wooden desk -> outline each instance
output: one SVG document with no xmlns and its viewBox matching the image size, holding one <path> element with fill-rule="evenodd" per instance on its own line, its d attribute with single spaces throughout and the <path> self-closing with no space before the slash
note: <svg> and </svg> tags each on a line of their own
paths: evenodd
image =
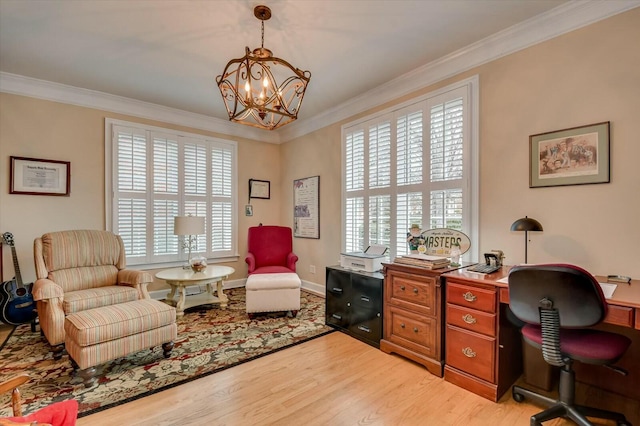
<svg viewBox="0 0 640 426">
<path fill-rule="evenodd" d="M 511 267 L 504 267 L 499 271 L 487 275 L 470 272 L 463 269 L 442 274 L 446 281 L 446 336 L 445 379 L 473 392 L 496 402 L 522 373 L 522 348 L 520 332 L 507 317 L 511 314 L 507 307 L 509 301 L 508 284 L 496 281 L 507 276 Z M 605 368 L 575 363 L 576 377 L 580 381 L 640 400 L 640 364 L 635 360 L 640 359 L 640 301 L 640 280 L 632 280 L 631 284 L 618 284 L 612 298 L 607 299 L 609 309 L 608 314 L 600 328 L 627 335 L 634 341 L 624 357 L 616 364 L 629 371 L 629 375 L 625 377 Z M 606 282 L 606 277 L 597 277 L 599 281 Z M 469 314 L 467 321 L 462 318 Z"/>
</svg>

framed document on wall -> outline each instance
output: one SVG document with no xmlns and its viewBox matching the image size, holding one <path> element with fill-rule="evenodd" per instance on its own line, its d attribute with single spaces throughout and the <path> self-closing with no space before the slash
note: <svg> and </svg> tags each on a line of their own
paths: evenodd
<svg viewBox="0 0 640 426">
<path fill-rule="evenodd" d="M 266 199 L 270 199 L 270 181 L 259 180 L 253 179 L 249 179 L 249 198 Z"/>
<path fill-rule="evenodd" d="M 294 222 L 293 231 L 294 237 L 305 238 L 320 239 L 319 194 L 319 176 L 314 176 L 295 180 L 293 181 L 294 200 Z"/>
<path fill-rule="evenodd" d="M 51 160 L 10 156 L 10 194 L 42 195 L 63 196 L 69 196 L 70 192 L 70 162 Z"/>
</svg>

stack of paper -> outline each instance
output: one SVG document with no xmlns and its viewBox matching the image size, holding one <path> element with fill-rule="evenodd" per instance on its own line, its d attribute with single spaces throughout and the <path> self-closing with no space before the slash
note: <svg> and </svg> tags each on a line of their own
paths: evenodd
<svg viewBox="0 0 640 426">
<path fill-rule="evenodd" d="M 413 266 L 416 266 L 428 269 L 438 269 L 446 267 L 450 265 L 449 258 L 430 255 L 420 254 L 411 254 L 395 258 L 394 263 L 405 264 Z"/>
</svg>

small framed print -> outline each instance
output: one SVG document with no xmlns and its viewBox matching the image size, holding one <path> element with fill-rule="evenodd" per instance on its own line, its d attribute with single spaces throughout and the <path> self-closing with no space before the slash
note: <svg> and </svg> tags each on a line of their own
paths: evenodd
<svg viewBox="0 0 640 426">
<path fill-rule="evenodd" d="M 270 181 L 251 179 L 249 181 L 249 198 L 266 199 L 270 199 Z"/>
<path fill-rule="evenodd" d="M 245 216 L 253 216 L 253 206 L 251 205 L 245 205 Z"/>
<path fill-rule="evenodd" d="M 41 195 L 64 196 L 69 196 L 70 192 L 70 162 L 10 156 L 10 194 Z"/>
<path fill-rule="evenodd" d="M 594 124 L 555 131 L 530 136 L 530 188 L 587 184 L 606 183 L 610 182 L 610 122 L 603 122 Z"/>
</svg>

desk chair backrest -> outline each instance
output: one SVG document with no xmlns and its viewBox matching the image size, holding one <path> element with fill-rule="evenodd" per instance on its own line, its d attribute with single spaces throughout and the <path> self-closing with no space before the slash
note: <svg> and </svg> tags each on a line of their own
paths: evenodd
<svg viewBox="0 0 640 426">
<path fill-rule="evenodd" d="M 539 264 L 513 267 L 508 276 L 510 307 L 514 315 L 526 323 L 540 325 L 542 336 L 542 350 L 545 360 L 552 365 L 564 365 L 563 357 L 560 351 L 560 328 L 586 328 L 597 324 L 603 320 L 607 312 L 607 304 L 599 284 L 591 274 L 580 267 L 564 264 Z"/>
<path fill-rule="evenodd" d="M 521 330 L 525 342 L 541 349 L 543 357 L 548 364 L 561 367 L 557 400 L 516 385 L 512 389 L 513 399 L 520 402 L 527 398 L 544 405 L 547 409 L 530 417 L 530 425 L 541 425 L 545 421 L 560 417 L 567 417 L 580 425 L 591 425 L 590 417 L 615 420 L 617 425 L 630 425 L 622 413 L 584 406 L 575 403 L 575 372 L 572 368 L 573 361 L 577 360 L 587 364 L 607 366 L 622 374 L 627 372 L 613 366 L 625 353 L 632 341 L 625 336 L 590 327 L 603 321 L 607 313 L 607 304 L 599 283 L 590 273 L 576 266 L 564 264 L 538 264 L 513 267 L 508 276 L 510 307 L 514 315 L 525 323 Z"/>
</svg>

